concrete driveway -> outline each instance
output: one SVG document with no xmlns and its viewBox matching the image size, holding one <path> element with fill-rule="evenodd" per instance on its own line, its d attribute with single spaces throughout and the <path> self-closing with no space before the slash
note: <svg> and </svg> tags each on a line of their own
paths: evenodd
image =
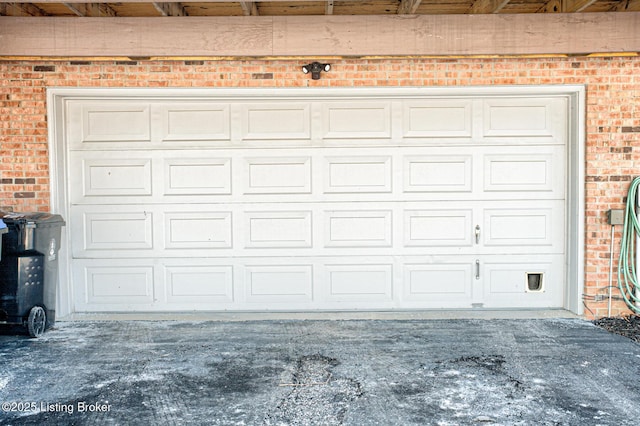
<svg viewBox="0 0 640 426">
<path fill-rule="evenodd" d="M 38 340 L 21 336 L 0 336 L 0 425 L 125 425 L 129 424 L 178 425 L 186 424 L 246 425 L 635 425 L 640 417 L 640 345 L 596 327 L 581 319 L 509 319 L 505 320 L 464 319 L 422 320 L 351 320 L 191 321 L 98 321 L 60 322 Z"/>
</svg>

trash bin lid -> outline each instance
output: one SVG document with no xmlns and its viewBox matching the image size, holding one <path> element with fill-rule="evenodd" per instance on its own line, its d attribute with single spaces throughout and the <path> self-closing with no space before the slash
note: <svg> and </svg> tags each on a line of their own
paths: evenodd
<svg viewBox="0 0 640 426">
<path fill-rule="evenodd" d="M 11 212 L 9 213 L 2 213 L 2 219 L 5 224 L 17 224 L 34 223 L 36 227 L 57 226 L 64 226 L 65 223 L 61 215 L 42 212 Z"/>
</svg>

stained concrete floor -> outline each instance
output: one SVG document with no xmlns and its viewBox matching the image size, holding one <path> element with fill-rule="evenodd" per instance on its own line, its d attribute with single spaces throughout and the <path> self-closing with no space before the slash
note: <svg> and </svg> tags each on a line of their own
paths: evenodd
<svg viewBox="0 0 640 426">
<path fill-rule="evenodd" d="M 0 424 L 5 425 L 342 425 L 635 425 L 640 417 L 640 344 L 605 331 L 582 319 L 541 319 L 344 320 L 196 321 L 92 321 L 60 322 L 40 339 L 0 334 Z"/>
</svg>

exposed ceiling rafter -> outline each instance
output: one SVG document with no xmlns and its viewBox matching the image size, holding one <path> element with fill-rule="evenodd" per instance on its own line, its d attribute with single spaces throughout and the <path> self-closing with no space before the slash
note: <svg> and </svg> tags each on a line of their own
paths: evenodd
<svg viewBox="0 0 640 426">
<path fill-rule="evenodd" d="M 163 16 L 187 16 L 186 10 L 181 3 L 167 3 L 153 2 L 154 8 Z"/>
<path fill-rule="evenodd" d="M 625 0 L 617 4 L 613 10 L 617 11 L 622 12 L 640 11 L 640 0 Z"/>
<path fill-rule="evenodd" d="M 47 14 L 41 9 L 31 3 L 23 3 L 7 2 L 6 6 L 4 10 L 0 10 L 4 15 L 11 16 L 47 16 Z"/>
<path fill-rule="evenodd" d="M 415 14 L 422 0 L 401 0 L 401 2 L 397 12 L 397 14 Z"/>
<path fill-rule="evenodd" d="M 247 1 L 241 0 L 240 4 L 243 10 L 244 15 L 247 16 L 258 16 L 259 14 L 256 2 L 251 1 Z"/>
<path fill-rule="evenodd" d="M 595 0 L 562 0 L 562 12 L 567 13 L 580 12 L 584 10 L 597 1 Z"/>
<path fill-rule="evenodd" d="M 598 0 L 550 0 L 536 12 L 541 13 L 571 13 L 582 12 Z"/>
<path fill-rule="evenodd" d="M 333 14 L 334 2 L 333 0 L 327 0 L 327 2 L 325 4 L 325 14 L 327 15 L 331 15 Z"/>
<path fill-rule="evenodd" d="M 500 12 L 509 2 L 511 0 L 476 0 L 471 7 L 468 12 L 470 14 L 491 14 Z"/>
<path fill-rule="evenodd" d="M 562 10 L 562 1 L 560 0 L 549 0 L 542 8 L 537 11 L 539 13 L 560 13 Z"/>
<path fill-rule="evenodd" d="M 65 7 L 66 7 L 78 16 L 83 17 L 113 17 L 117 16 L 116 12 L 110 7 L 104 3 L 87 3 L 83 4 L 69 3 L 63 3 Z"/>
</svg>

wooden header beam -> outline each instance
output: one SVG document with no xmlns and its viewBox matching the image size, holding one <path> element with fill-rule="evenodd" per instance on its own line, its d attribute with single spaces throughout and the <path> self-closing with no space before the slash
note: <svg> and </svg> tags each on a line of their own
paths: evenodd
<svg viewBox="0 0 640 426">
<path fill-rule="evenodd" d="M 203 17 L 108 18 L 0 17 L 0 57 L 204 57 L 213 58 L 254 57 L 329 57 L 510 55 L 576 54 L 640 52 L 640 12 L 582 14 L 401 15 L 333 16 Z"/>
</svg>

